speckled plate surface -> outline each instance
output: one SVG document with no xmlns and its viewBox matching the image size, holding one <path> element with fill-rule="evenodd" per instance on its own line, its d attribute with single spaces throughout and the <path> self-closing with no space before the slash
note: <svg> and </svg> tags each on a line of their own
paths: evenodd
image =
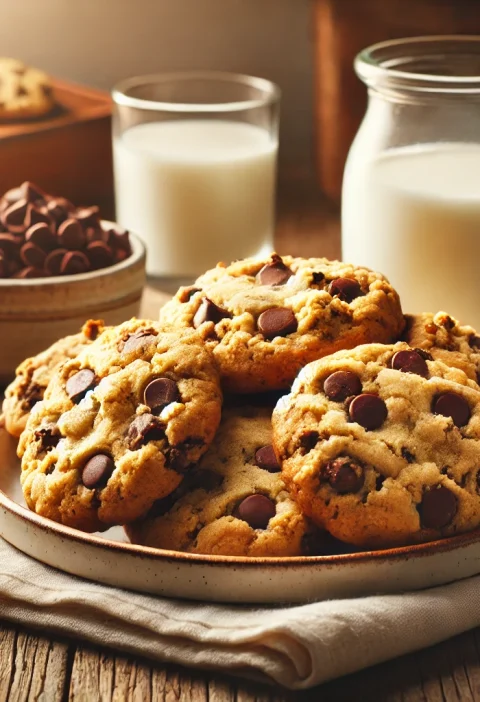
<svg viewBox="0 0 480 702">
<path fill-rule="evenodd" d="M 15 454 L 16 442 L 0 428 L 0 535 L 21 551 L 43 562 L 67 572 L 106 584 L 159 595 L 209 601 L 264 603 L 300 602 L 424 588 L 471 576 L 480 572 L 480 530 L 424 545 L 379 551 L 330 556 L 251 559 L 238 557 L 204 556 L 159 550 L 128 544 L 122 528 L 114 528 L 103 534 L 87 534 L 55 523 L 31 512 L 25 507 L 19 483 L 19 462 Z"/>
</svg>

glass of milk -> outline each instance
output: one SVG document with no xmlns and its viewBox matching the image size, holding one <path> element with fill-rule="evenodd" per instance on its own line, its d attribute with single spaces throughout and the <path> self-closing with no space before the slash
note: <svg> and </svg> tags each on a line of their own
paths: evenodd
<svg viewBox="0 0 480 702">
<path fill-rule="evenodd" d="M 342 259 L 381 271 L 388 277 L 400 294 L 404 310 L 411 313 L 445 311 L 480 330 L 480 276 L 477 272 L 477 263 L 480 259 L 480 37 L 461 36 L 437 37 L 432 36 L 386 42 L 370 47 L 358 55 L 355 61 L 356 72 L 367 86 L 369 99 L 366 115 L 352 146 L 345 169 L 342 198 Z"/>
<path fill-rule="evenodd" d="M 235 74 L 202 71 L 139 77 L 124 81 L 114 89 L 113 146 L 117 222 L 141 236 L 147 247 L 147 274 L 166 283 L 177 284 L 189 281 L 218 262 L 265 254 L 272 250 L 273 242 L 280 92 L 277 86 L 267 80 Z"/>
</svg>

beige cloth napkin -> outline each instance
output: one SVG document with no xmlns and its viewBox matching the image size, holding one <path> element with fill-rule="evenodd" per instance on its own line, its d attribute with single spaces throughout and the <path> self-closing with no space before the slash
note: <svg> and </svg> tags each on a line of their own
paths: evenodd
<svg viewBox="0 0 480 702">
<path fill-rule="evenodd" d="M 209 604 L 167 599 L 125 591 L 70 576 L 40 563 L 18 551 L 0 538 L 0 618 L 84 639 L 95 643 L 158 660 L 273 680 L 289 688 L 305 688 L 440 641 L 480 624 L 480 576 L 420 592 L 321 602 L 287 607 L 259 607 Z"/>
</svg>

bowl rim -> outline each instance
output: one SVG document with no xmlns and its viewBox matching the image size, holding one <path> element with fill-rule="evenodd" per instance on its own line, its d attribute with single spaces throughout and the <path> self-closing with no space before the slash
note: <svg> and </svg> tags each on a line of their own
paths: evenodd
<svg viewBox="0 0 480 702">
<path fill-rule="evenodd" d="M 63 275 L 51 276 L 43 278 L 29 278 L 25 279 L 7 278 L 0 279 L 0 295 L 3 288 L 24 288 L 40 286 L 52 286 L 60 284 L 79 283 L 99 278 L 103 276 L 111 275 L 129 268 L 139 262 L 146 257 L 146 248 L 141 238 L 136 234 L 128 230 L 130 240 L 132 247 L 132 251 L 131 255 L 122 261 L 107 267 L 88 272 L 69 275 Z M 109 227 L 119 227 L 118 223 L 108 220 L 101 219 L 101 223 Z"/>
</svg>

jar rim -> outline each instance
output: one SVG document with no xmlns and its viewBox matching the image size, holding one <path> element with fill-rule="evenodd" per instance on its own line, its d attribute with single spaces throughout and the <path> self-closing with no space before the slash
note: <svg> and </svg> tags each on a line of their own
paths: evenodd
<svg viewBox="0 0 480 702">
<path fill-rule="evenodd" d="M 112 92 L 113 101 L 118 105 L 145 110 L 157 111 L 198 113 L 215 112 L 232 112 L 248 110 L 273 104 L 280 100 L 280 89 L 275 83 L 263 78 L 232 72 L 201 70 L 193 70 L 142 75 L 124 79 L 113 87 Z M 161 100 L 136 97 L 135 90 L 150 85 L 175 84 L 179 85 L 197 81 L 202 81 L 211 85 L 225 83 L 243 88 L 248 88 L 259 93 L 256 97 L 236 100 L 216 101 L 202 103 L 173 100 Z"/>
<path fill-rule="evenodd" d="M 411 37 L 386 41 L 374 44 L 361 51 L 355 58 L 354 67 L 357 74 L 369 87 L 378 88 L 387 87 L 427 93 L 480 95 L 480 35 L 434 35 L 430 36 Z"/>
</svg>

